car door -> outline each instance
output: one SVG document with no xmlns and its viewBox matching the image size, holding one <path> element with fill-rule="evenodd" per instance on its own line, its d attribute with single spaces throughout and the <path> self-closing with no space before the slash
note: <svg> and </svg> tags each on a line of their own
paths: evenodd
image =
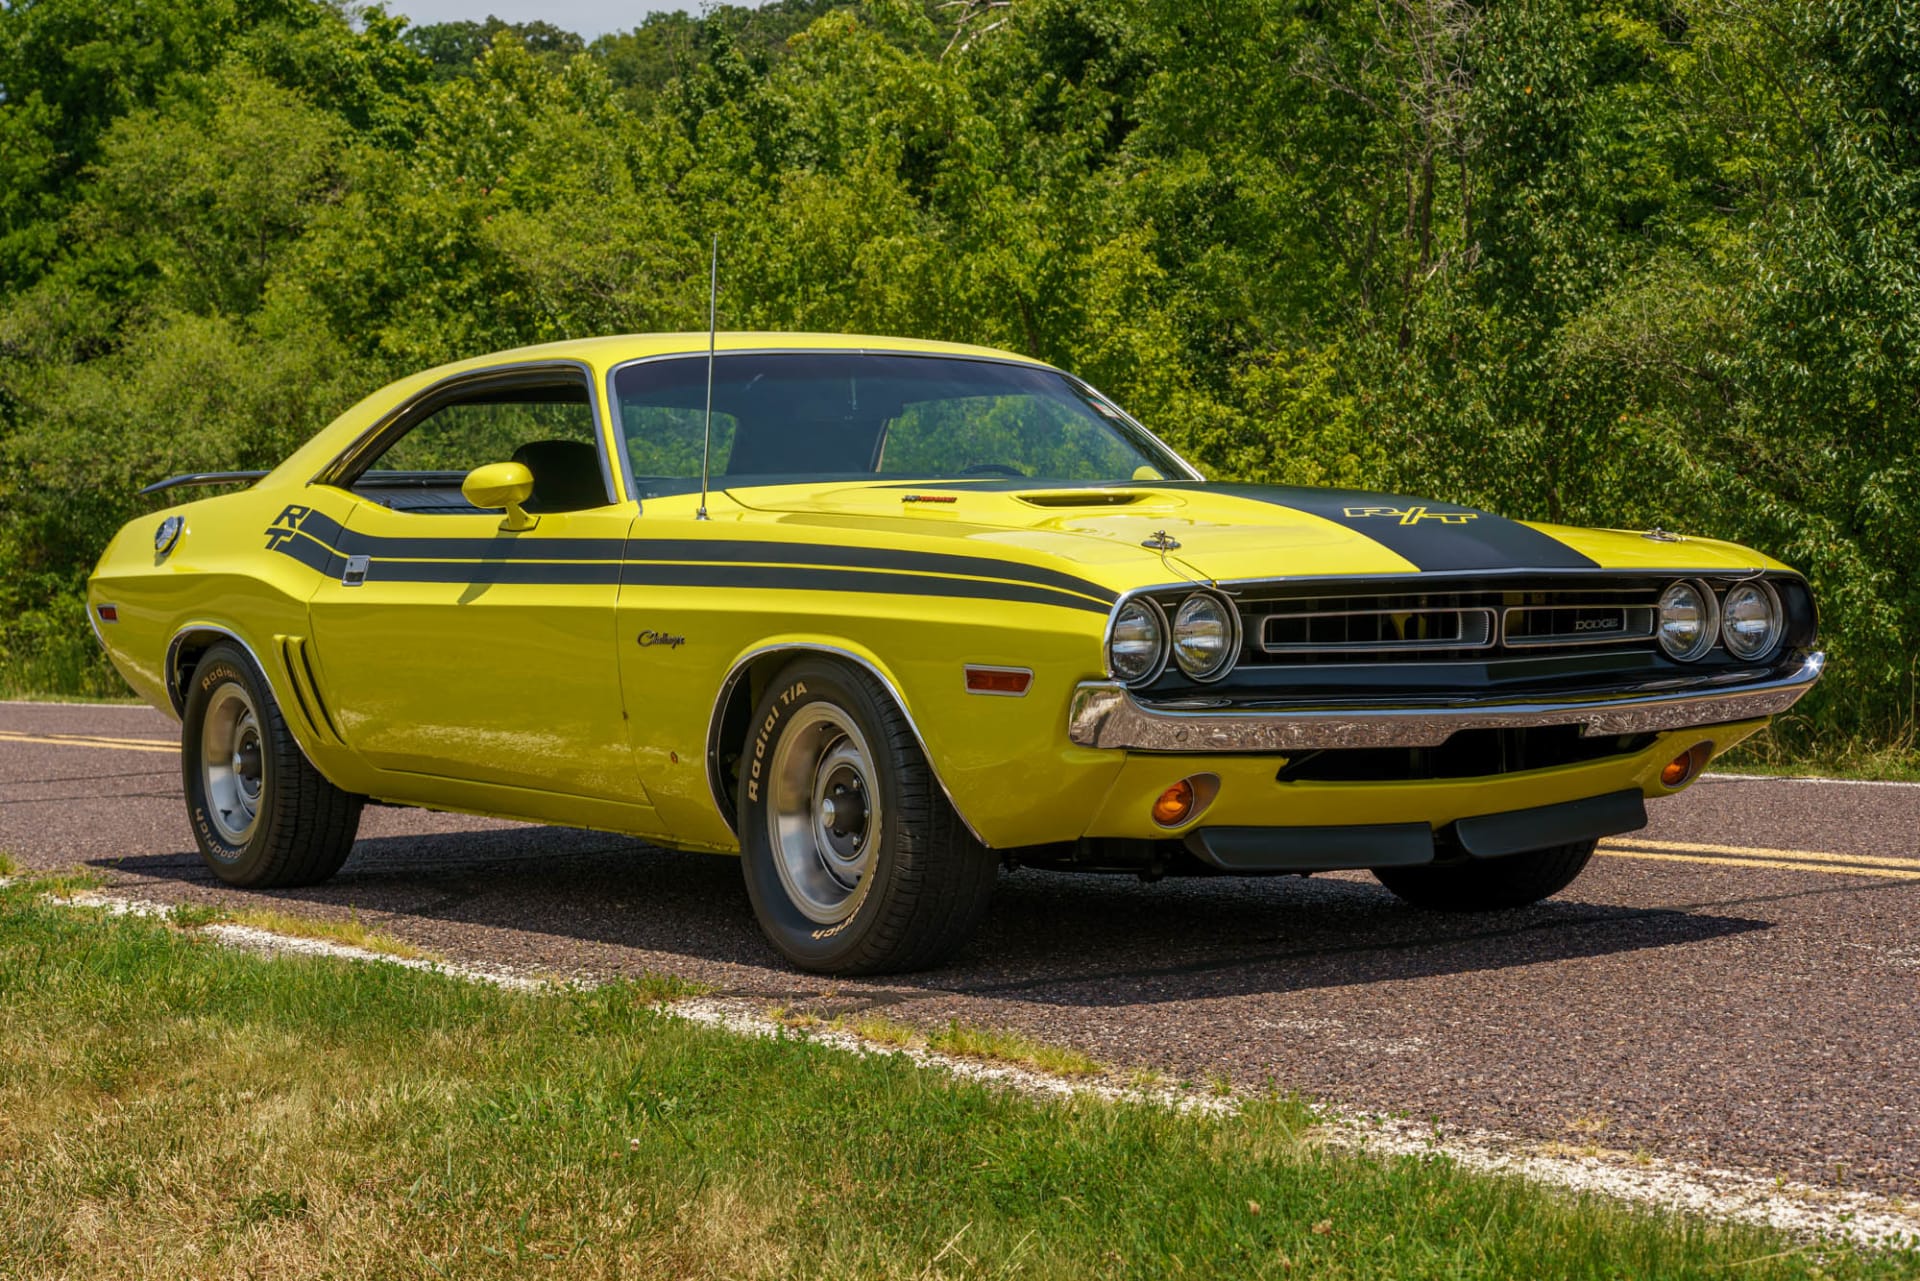
<svg viewBox="0 0 1920 1281">
<path fill-rule="evenodd" d="M 321 478 L 352 496 L 335 539 L 339 576 L 324 581 L 310 602 L 311 628 L 332 714 L 346 740 L 368 763 L 384 770 L 646 805 L 630 752 L 613 637 L 622 548 L 634 515 L 633 504 L 615 501 L 593 385 L 584 367 L 563 364 L 497 367 L 436 387 L 402 410 Z M 534 473 L 530 528 L 511 530 L 502 512 L 476 510 L 460 495 L 460 482 L 475 466 L 521 461 Z M 547 813 L 551 807 L 501 802 L 508 813 Z"/>
</svg>

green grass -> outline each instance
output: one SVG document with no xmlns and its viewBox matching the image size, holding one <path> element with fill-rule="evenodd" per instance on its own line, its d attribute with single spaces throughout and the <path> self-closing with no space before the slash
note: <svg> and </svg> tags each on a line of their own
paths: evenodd
<svg viewBox="0 0 1920 1281">
<path fill-rule="evenodd" d="M 1100 1075 L 1107 1070 L 1105 1066 L 1080 1051 L 1040 1041 L 1021 1032 L 986 1027 L 955 1021 L 926 1037 L 929 1048 L 949 1054 L 1022 1066 L 1057 1075 L 1072 1076 Z"/>
<path fill-rule="evenodd" d="M 797 1031 L 820 1028 L 846 1032 L 881 1046 L 898 1049 L 928 1048 L 947 1055 L 1020 1066 L 1059 1076 L 1092 1076 L 1106 1074 L 1107 1067 L 1078 1050 L 1044 1042 L 1017 1031 L 955 1021 L 929 1033 L 911 1024 L 872 1013 L 828 1019 L 812 1011 L 775 1004 L 766 1011 L 769 1018 Z"/>
<path fill-rule="evenodd" d="M 407 959 L 424 960 L 439 959 L 425 949 L 352 917 L 346 920 L 308 916 L 279 909 L 257 908 L 227 908 L 213 905 L 183 904 L 171 908 L 167 918 L 177 927 L 189 929 L 215 924 L 230 924 L 246 926 L 276 934 L 327 941 L 375 953 Z"/>
<path fill-rule="evenodd" d="M 661 1015 L 640 984 L 519 994 L 398 967 L 236 953 L 162 922 L 59 909 L 21 886 L 0 889 L 0 1275 L 11 1277 L 705 1277 L 1874 1277 L 1908 1275 L 1917 1259 L 1815 1248 L 1773 1234 L 1573 1198 L 1436 1161 L 1360 1159 L 1314 1143 L 1305 1109 L 1276 1099 L 1223 1119 L 1087 1101 L 1043 1105 L 889 1058 L 841 1054 L 795 1038 L 740 1038 Z"/>
<path fill-rule="evenodd" d="M 59 897 L 69 897 L 97 890 L 105 884 L 105 878 L 99 873 L 90 869 L 70 868 L 71 869 L 22 872 L 18 888 L 28 888 L 34 893 Z"/>
<path fill-rule="evenodd" d="M 1715 770 L 1776 776 L 1819 776 L 1876 781 L 1920 781 L 1920 726 L 1910 719 L 1900 725 L 1886 725 L 1871 738 L 1824 731 L 1795 715 L 1752 737 L 1712 763 Z"/>
<path fill-rule="evenodd" d="M 31 634 L 0 632 L 0 699 L 26 699 L 42 701 L 135 702 L 127 685 L 106 659 L 85 622 L 84 606 L 76 602 L 70 612 L 70 628 L 38 629 Z"/>
</svg>

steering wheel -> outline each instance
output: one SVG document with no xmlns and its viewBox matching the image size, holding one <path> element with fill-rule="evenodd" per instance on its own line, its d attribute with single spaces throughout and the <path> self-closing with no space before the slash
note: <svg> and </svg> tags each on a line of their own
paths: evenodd
<svg viewBox="0 0 1920 1281">
<path fill-rule="evenodd" d="M 1013 478 L 1026 479 L 1025 473 L 1010 465 L 999 463 L 984 462 L 968 465 L 959 473 L 964 476 L 974 475 L 997 474 Z"/>
</svg>

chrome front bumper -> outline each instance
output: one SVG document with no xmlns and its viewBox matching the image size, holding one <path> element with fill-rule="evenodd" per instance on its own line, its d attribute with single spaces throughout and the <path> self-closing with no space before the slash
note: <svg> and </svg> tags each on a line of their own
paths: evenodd
<svg viewBox="0 0 1920 1281">
<path fill-rule="evenodd" d="M 1642 734 L 1756 719 L 1784 713 L 1816 682 L 1825 664 L 1824 653 L 1812 653 L 1790 674 L 1731 687 L 1672 690 L 1600 698 L 1526 702 L 1482 701 L 1419 705 L 1344 706 L 1276 709 L 1185 709 L 1143 704 L 1118 682 L 1083 682 L 1076 687 L 1070 705 L 1068 733 L 1072 742 L 1085 747 L 1171 753 L 1221 751 L 1282 753 L 1345 748 L 1406 748 L 1438 746 L 1461 730 L 1517 728 L 1577 724 L 1585 736 Z"/>
</svg>

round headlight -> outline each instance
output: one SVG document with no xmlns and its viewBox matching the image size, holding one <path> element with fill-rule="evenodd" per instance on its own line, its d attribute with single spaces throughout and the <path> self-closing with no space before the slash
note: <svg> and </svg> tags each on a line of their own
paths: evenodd
<svg viewBox="0 0 1920 1281">
<path fill-rule="evenodd" d="M 1715 602 L 1711 591 L 1701 584 L 1682 581 L 1671 584 L 1661 597 L 1658 608 L 1658 638 L 1663 649 L 1676 660 L 1689 661 L 1702 657 L 1713 645 L 1716 633 Z"/>
<path fill-rule="evenodd" d="M 1783 613 L 1778 597 L 1769 584 L 1761 581 L 1738 584 L 1727 592 L 1723 604 L 1721 634 L 1728 651 L 1734 657 L 1749 661 L 1761 658 L 1771 652 L 1779 642 L 1783 629 Z"/>
<path fill-rule="evenodd" d="M 1228 602 L 1210 594 L 1198 593 L 1187 598 L 1176 612 L 1173 630 L 1172 654 L 1180 669 L 1191 678 L 1203 681 L 1213 679 L 1223 674 L 1232 662 L 1237 644 L 1237 632 L 1233 608 Z"/>
<path fill-rule="evenodd" d="M 1129 601 L 1122 605 L 1114 617 L 1107 641 L 1107 664 L 1112 675 L 1130 684 L 1144 683 L 1158 674 L 1166 660 L 1167 632 L 1164 615 L 1157 604 L 1144 597 Z"/>
</svg>

